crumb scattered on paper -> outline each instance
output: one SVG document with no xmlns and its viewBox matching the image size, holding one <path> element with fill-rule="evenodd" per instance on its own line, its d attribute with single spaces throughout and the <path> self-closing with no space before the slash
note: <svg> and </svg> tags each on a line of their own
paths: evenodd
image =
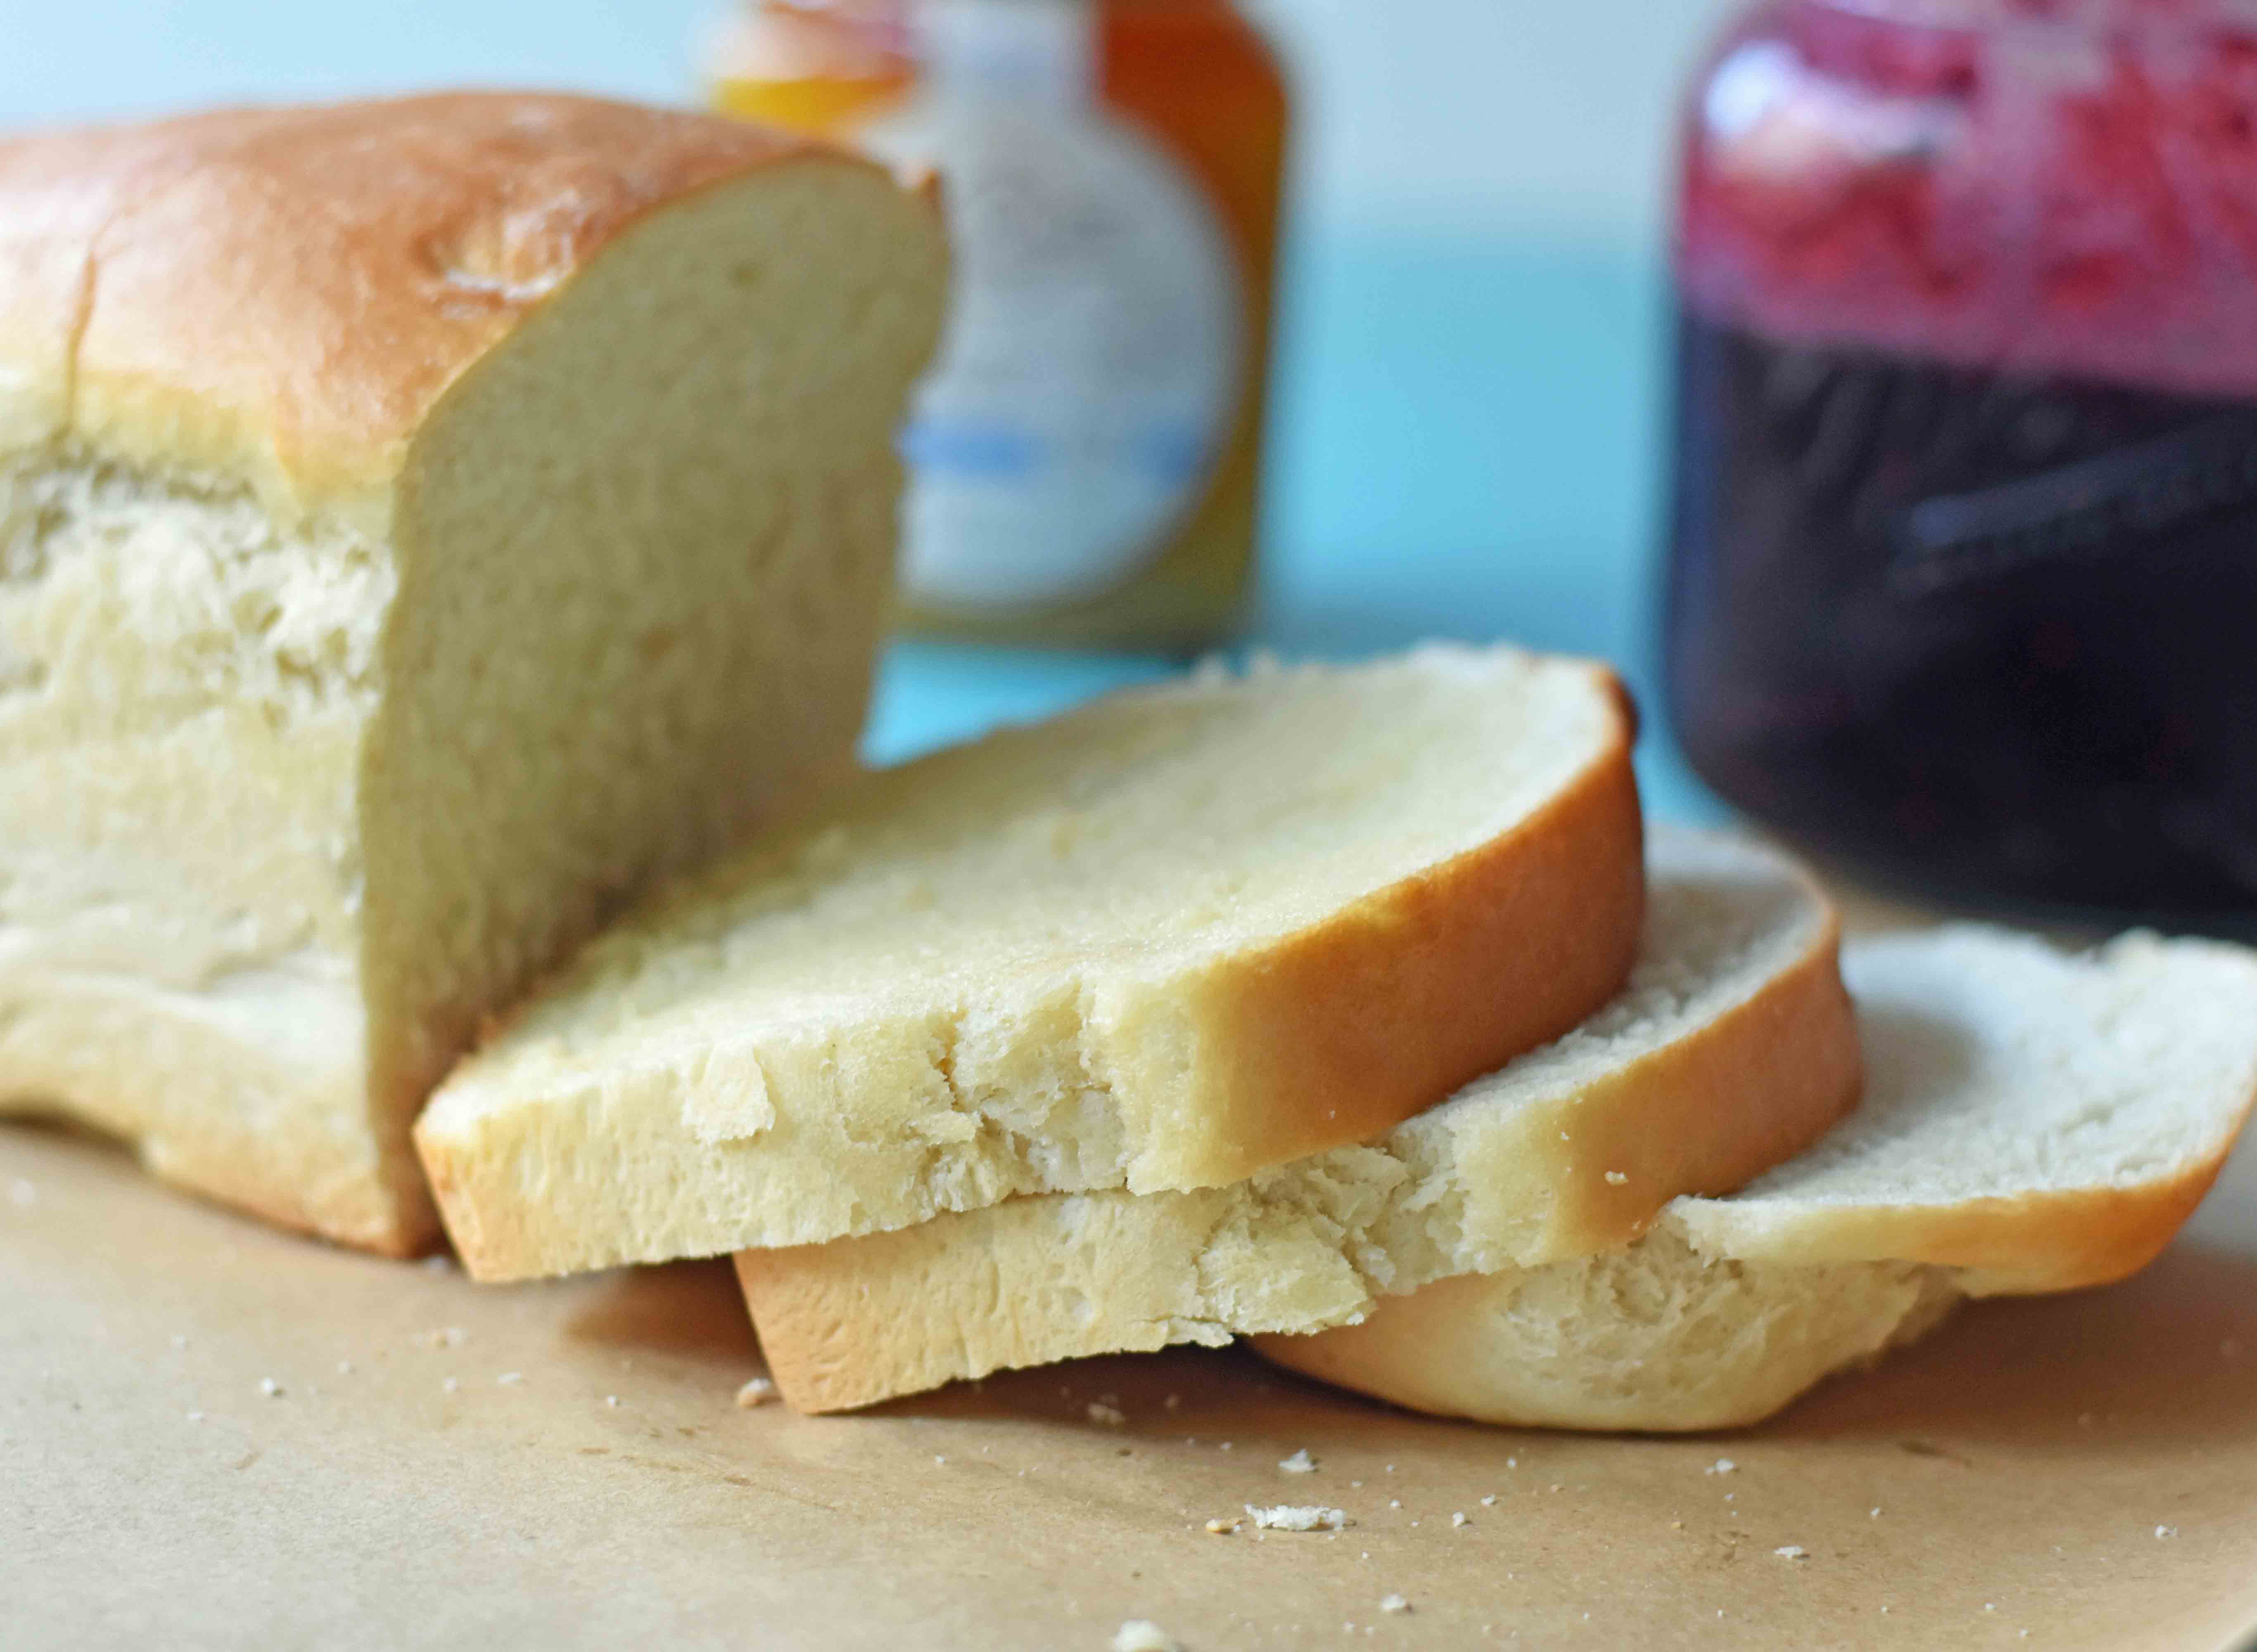
<svg viewBox="0 0 2257 1652">
<path fill-rule="evenodd" d="M 1412 1610 L 1411 1604 L 1401 1593 L 1390 1593 L 1383 1598 L 1379 1603 L 1379 1609 L 1383 1613 L 1398 1614 L 1410 1613 Z"/>
<path fill-rule="evenodd" d="M 1453 1513 L 1452 1521 L 1453 1528 L 1461 1528 L 1469 1524 L 1469 1520 L 1468 1515 L 1462 1512 Z"/>
<path fill-rule="evenodd" d="M 1629 1179 L 1624 1173 L 1615 1171 L 1604 1172 L 1604 1179 L 1607 1183 L 1613 1186 L 1620 1186 L 1626 1185 Z"/>
<path fill-rule="evenodd" d="M 458 1391 L 460 1386 L 457 1378 L 450 1376 L 443 1379 L 442 1386 L 442 1392 L 451 1395 Z"/>
<path fill-rule="evenodd" d="M 2176 1537 L 2178 1534 L 2178 1528 L 2173 1526 L 2159 1524 L 2154 1530 L 2154 1535 L 2157 1540 L 2166 1540 Z"/>
<path fill-rule="evenodd" d="M 1281 1471 L 1290 1473 L 1305 1474 L 1315 1472 L 1317 1465 L 1305 1448 L 1297 1450 L 1292 1456 L 1280 1461 L 1277 1465 Z"/>
<path fill-rule="evenodd" d="M 1116 1406 L 1100 1400 L 1090 1402 L 1086 1407 L 1086 1414 L 1091 1421 L 1109 1427 L 1122 1427 L 1127 1420 L 1125 1413 Z"/>
<path fill-rule="evenodd" d="M 516 1386 L 521 1384 L 524 1379 L 521 1372 L 512 1371 L 500 1373 L 496 1379 L 498 1386 Z"/>
<path fill-rule="evenodd" d="M 259 1390 L 262 1394 L 270 1398 L 279 1397 L 284 1392 L 280 1384 L 274 1378 L 267 1377 L 261 1379 L 259 1385 Z"/>
<path fill-rule="evenodd" d="M 1136 1620 L 1122 1623 L 1111 1641 L 1113 1652 L 1185 1652 L 1182 1644 L 1150 1620 Z"/>
<path fill-rule="evenodd" d="M 1298 1532 L 1341 1530 L 1349 1522 L 1342 1509 L 1318 1506 L 1280 1505 L 1265 1508 L 1247 1504 L 1244 1511 L 1258 1528 Z"/>
<path fill-rule="evenodd" d="M 1720 1458 L 1712 1465 L 1704 1471 L 1705 1473 L 1715 1475 L 1727 1475 L 1737 1471 L 1737 1464 L 1730 1458 Z"/>
<path fill-rule="evenodd" d="M 1205 1528 L 1208 1534 L 1220 1535 L 1235 1534 L 1241 1529 L 1242 1521 L 1219 1517 L 1206 1521 Z"/>
<path fill-rule="evenodd" d="M 1799 1544 L 1786 1544 L 1775 1549 L 1774 1554 L 1780 1557 L 1792 1561 L 1806 1561 L 1809 1556 L 1808 1551 Z"/>
<path fill-rule="evenodd" d="M 777 1399 L 776 1386 L 771 1378 L 757 1375 L 745 1382 L 736 1392 L 735 1403 L 739 1408 L 752 1409 L 772 1402 Z"/>
</svg>

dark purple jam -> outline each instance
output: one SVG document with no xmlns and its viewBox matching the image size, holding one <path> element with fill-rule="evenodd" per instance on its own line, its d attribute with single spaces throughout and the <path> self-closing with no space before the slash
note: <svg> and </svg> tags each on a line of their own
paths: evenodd
<svg viewBox="0 0 2257 1652">
<path fill-rule="evenodd" d="M 1887 881 L 1988 904 L 2154 917 L 2187 927 L 2244 930 L 2257 925 L 2257 401 L 2161 393 L 2087 379 L 1960 367 L 1863 347 L 1786 343 L 1689 314 L 1681 321 L 1667 668 L 1674 720 L 1695 766 L 1718 791 L 1785 833 Z"/>
</svg>

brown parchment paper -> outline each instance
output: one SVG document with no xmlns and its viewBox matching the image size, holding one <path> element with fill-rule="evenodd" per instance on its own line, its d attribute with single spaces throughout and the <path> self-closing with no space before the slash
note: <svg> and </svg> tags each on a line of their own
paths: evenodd
<svg viewBox="0 0 2257 1652">
<path fill-rule="evenodd" d="M 2257 1641 L 2257 1152 L 2245 1152 L 2183 1242 L 2137 1281 L 2076 1298 L 1978 1305 L 1931 1342 L 1751 1433 L 1664 1441 L 1547 1436 L 1429 1421 L 1323 1391 L 1236 1353 L 1186 1352 L 1020 1373 L 856 1417 L 813 1420 L 732 1404 L 759 1357 L 725 1266 L 713 1263 L 502 1290 L 475 1288 L 450 1266 L 386 1264 L 286 1237 L 156 1187 L 115 1150 L 55 1131 L 0 1128 L 0 1648 L 1108 1648 L 1125 1620 L 1151 1620 L 1193 1652 L 1305 1648 L 2032 1648 L 2218 1652 Z M 1355 1522 L 1341 1534 L 1208 1535 L 1206 1521 L 1281 1503 L 1338 1507 Z M 1305 1450 L 1314 1473 L 1278 1467 Z"/>
</svg>

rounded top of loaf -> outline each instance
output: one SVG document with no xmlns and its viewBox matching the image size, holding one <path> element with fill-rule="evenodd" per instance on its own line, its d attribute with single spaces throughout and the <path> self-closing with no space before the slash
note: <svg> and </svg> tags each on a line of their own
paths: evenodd
<svg viewBox="0 0 2257 1652">
<path fill-rule="evenodd" d="M 449 385 L 612 242 L 652 210 L 781 160 L 810 160 L 883 181 L 879 168 L 816 145 L 727 119 L 563 95 L 465 92 L 323 106 L 220 110 L 136 125 L 60 131 L 0 142 L 0 450 L 60 439 L 181 473 L 250 479 L 272 506 L 304 509 L 381 497 L 403 464 L 409 440 Z"/>
</svg>

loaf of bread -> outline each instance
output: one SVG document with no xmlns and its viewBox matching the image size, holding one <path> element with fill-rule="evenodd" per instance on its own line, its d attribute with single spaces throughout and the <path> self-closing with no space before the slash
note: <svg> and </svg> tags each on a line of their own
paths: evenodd
<svg viewBox="0 0 2257 1652">
<path fill-rule="evenodd" d="M 891 437 L 944 310 L 945 246 L 930 206 L 871 165 L 719 120 L 558 96 L 463 95 L 329 108 L 238 111 L 0 143 L 0 1110 L 60 1112 L 128 1140 L 157 1173 L 275 1219 L 380 1251 L 413 1251 L 436 1231 L 407 1132 L 418 1104 L 481 1022 L 654 876 L 705 859 L 850 763 L 888 591 L 899 482 Z"/>
<path fill-rule="evenodd" d="M 1759 1422 L 1834 1372 L 1861 1365 L 1935 1327 L 1963 1298 L 2071 1290 L 2119 1280 L 2154 1259 L 2209 1190 L 2257 1098 L 2257 956 L 2229 946 L 2128 937 L 2091 956 L 2066 957 L 2028 938 L 1970 926 L 1855 943 L 1845 962 L 1864 1029 L 1869 1078 L 1864 1107 L 1815 1148 L 1730 1197 L 1677 1200 L 1652 1234 L 1628 1250 L 1591 1260 L 1453 1278 L 1382 1303 L 1362 1324 L 1312 1336 L 1257 1338 L 1260 1351 L 1292 1369 L 1424 1411 L 1509 1424 L 1634 1430 L 1701 1430 Z"/>
<path fill-rule="evenodd" d="M 1021 1195 L 1118 1187 L 1145 1193 L 1226 1185 L 1274 1165 L 1380 1133 L 1482 1072 L 1571 1028 L 1621 988 L 1636 949 L 1644 883 L 1628 704 L 1604 668 L 1517 651 L 1438 647 L 1364 667 L 1263 667 L 1239 679 L 1213 671 L 867 776 L 606 934 L 448 1080 L 419 1124 L 416 1138 L 460 1255 L 489 1280 L 817 1241 L 902 1227 Z"/>
<path fill-rule="evenodd" d="M 773 1376 L 801 1411 L 846 1409 L 1007 1368 L 1262 1332 L 1305 1333 L 1362 1320 L 1381 1300 L 1454 1274 L 1577 1258 L 1629 1244 L 1677 1195 L 1730 1190 L 1813 1143 L 1857 1100 L 1860 1069 L 1854 1020 L 1837 970 L 1836 926 L 1829 904 L 1803 875 L 1777 854 L 1728 840 L 1666 831 L 1651 846 L 1648 909 L 1637 964 L 1624 992 L 1582 1025 L 1369 1144 L 1340 1148 L 1216 1190 L 1137 1196 L 1120 1191 L 1027 1198 L 894 1232 L 801 1248 L 741 1252 L 737 1266 Z"/>
</svg>

